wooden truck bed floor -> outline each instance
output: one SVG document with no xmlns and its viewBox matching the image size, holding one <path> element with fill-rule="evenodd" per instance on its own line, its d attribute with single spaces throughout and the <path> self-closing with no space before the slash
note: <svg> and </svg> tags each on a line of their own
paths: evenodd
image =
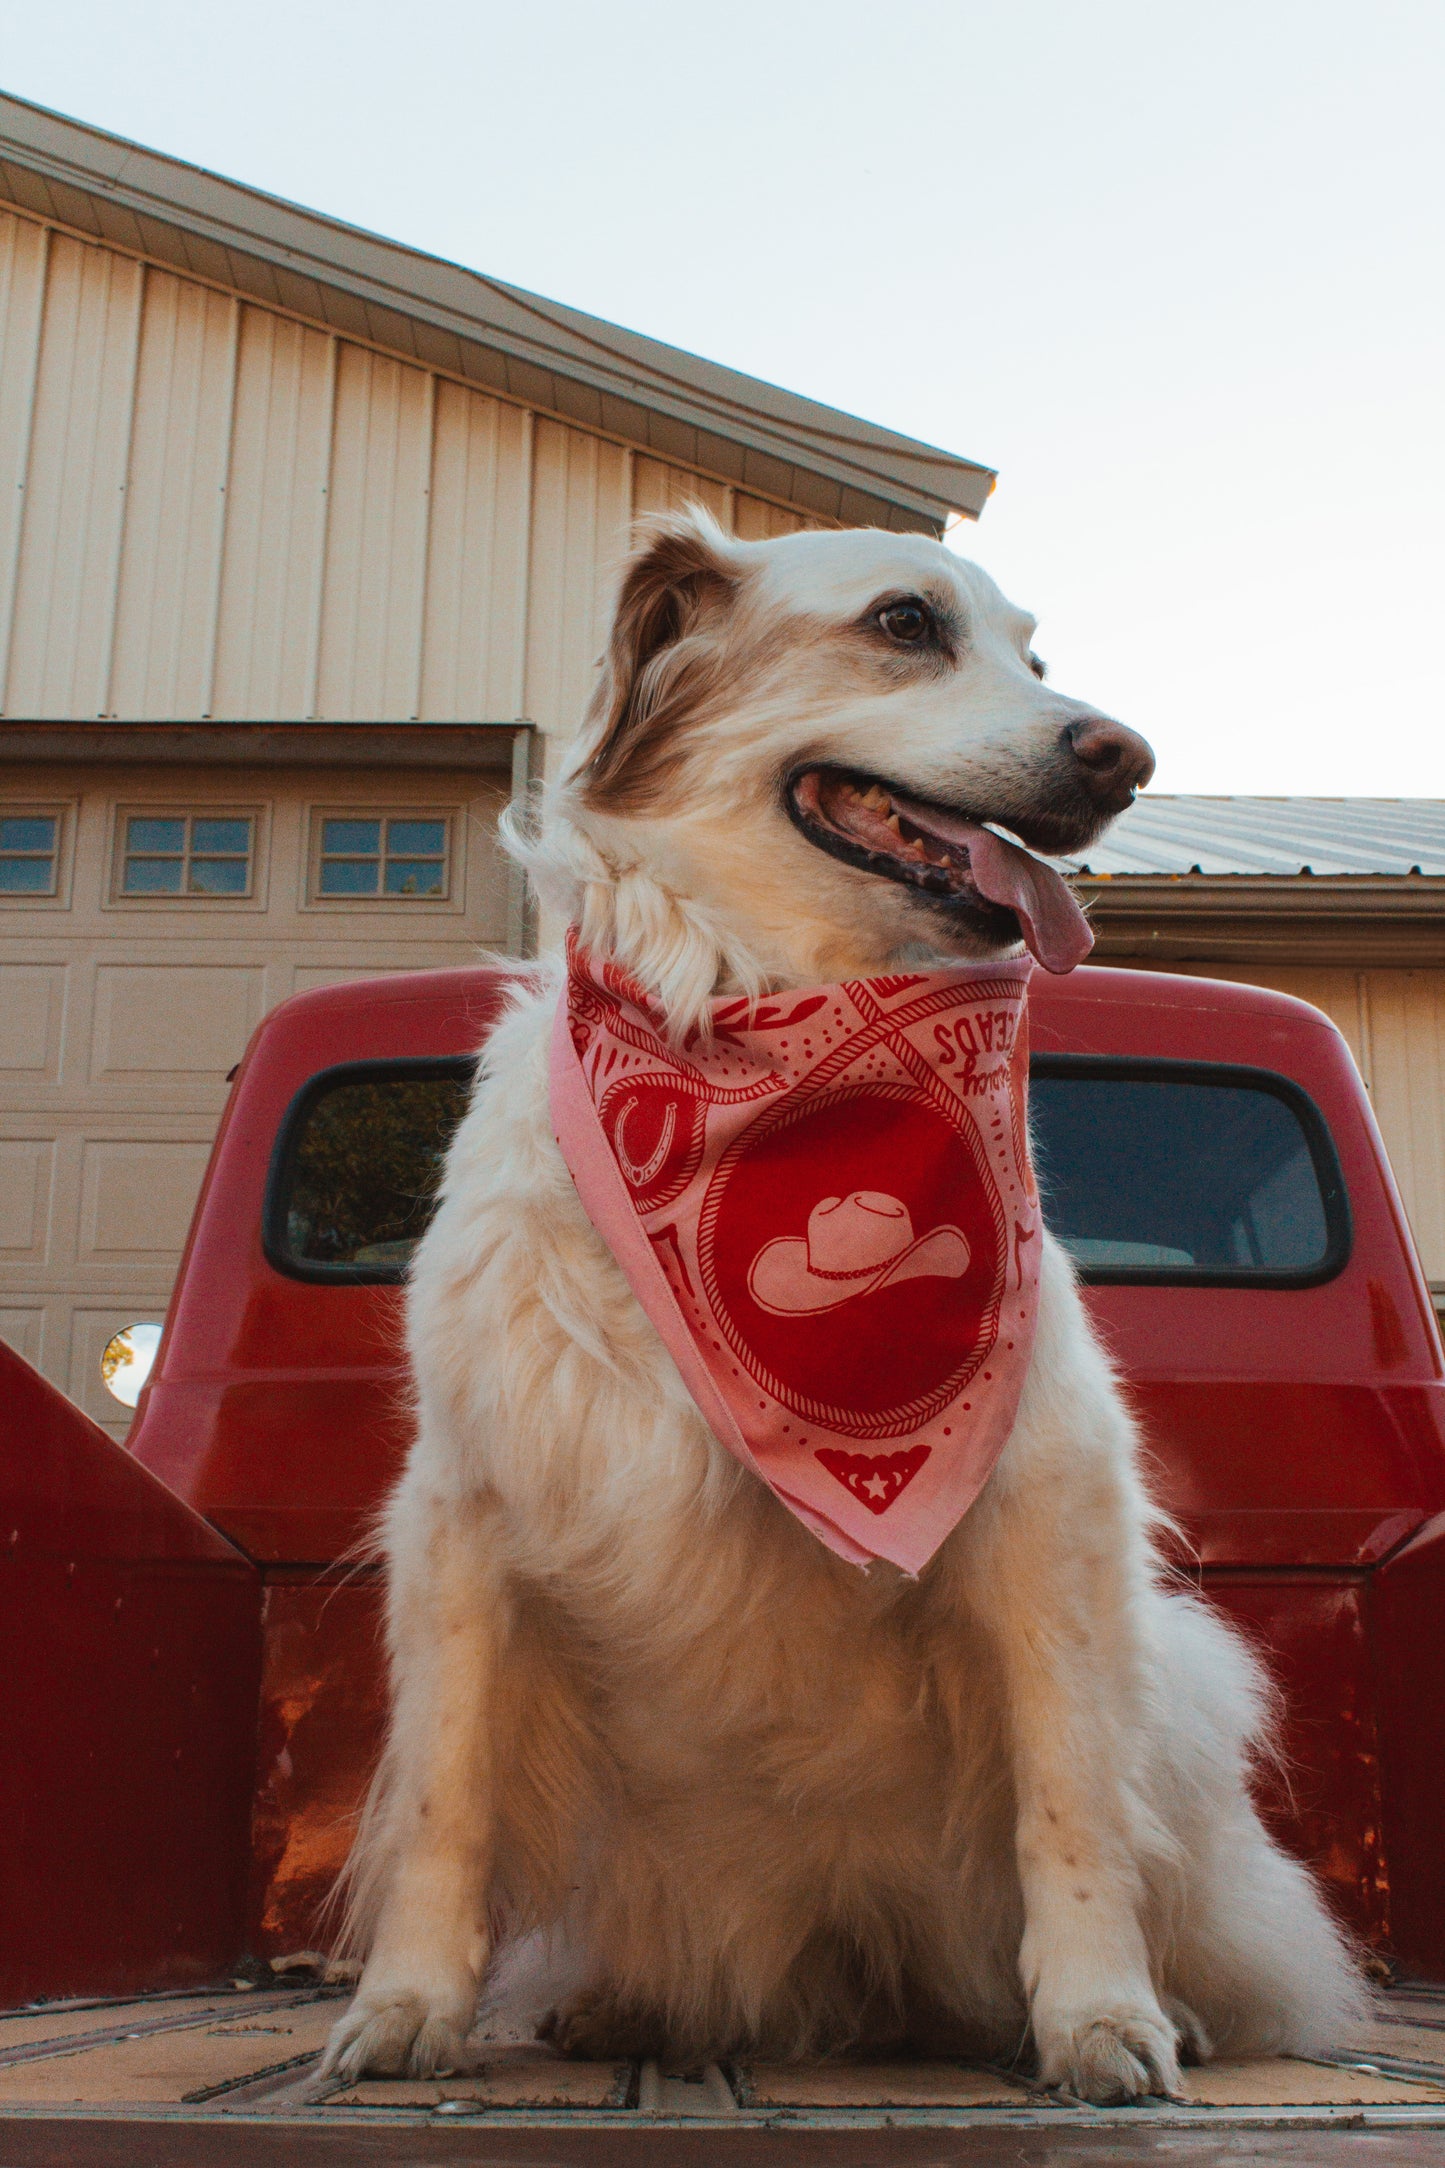
<svg viewBox="0 0 1445 2168">
<path fill-rule="evenodd" d="M 543 2046 L 476 2042 L 477 2069 L 445 2080 L 318 2084 L 315 2065 L 347 1990 L 297 1985 L 55 2005 L 0 2017 L 0 2168 L 209 2168 L 215 2164 L 528 2163 L 736 2164 L 748 2168 L 807 2162 L 842 2168 L 897 2162 L 936 2168 L 971 2162 L 1048 2164 L 1094 2157 L 1114 2163 L 1317 2162 L 1345 2158 L 1363 2131 L 1371 2168 L 1445 2159 L 1445 1989 L 1382 1992 L 1373 2018 L 1330 2060 L 1222 2064 L 1186 2071 L 1183 2100 L 1109 2111 L 1045 2093 L 1002 2071 L 926 2062 L 669 2070 L 652 2063 L 587 2064 L 561 2060 Z"/>
</svg>

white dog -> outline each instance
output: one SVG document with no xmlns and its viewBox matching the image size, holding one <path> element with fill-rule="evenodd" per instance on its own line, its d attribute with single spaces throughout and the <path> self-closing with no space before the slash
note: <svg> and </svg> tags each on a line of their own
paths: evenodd
<svg viewBox="0 0 1445 2168">
<path fill-rule="evenodd" d="M 1246 1648 L 1206 1605 L 1164 1585 L 1131 1421 L 1060 1248 L 1046 1241 L 1034 1349 L 1012 1434 L 982 1493 L 920 1576 L 841 1561 L 716 1441 L 575 1191 L 549 1121 L 547 1045 L 562 974 L 540 970 L 492 1036 L 409 1295 L 418 1436 L 385 1520 L 394 1716 L 352 1871 L 352 1910 L 370 1960 L 328 2055 L 334 2071 L 426 2072 L 459 2064 L 493 1953 L 531 1933 L 560 1967 L 552 2034 L 575 2054 L 796 2055 L 908 2045 L 1008 2058 L 1030 2039 L 1040 2079 L 1100 2102 L 1172 2090 L 1179 2057 L 1327 2047 L 1358 2001 L 1353 1964 L 1310 1879 L 1261 1828 L 1248 1785 L 1267 1724 L 1267 1694 Z M 646 988 L 678 1044 L 720 992 L 757 993 L 1017 952 L 1021 926 L 1047 952 L 1056 876 L 1000 884 L 969 866 L 982 821 L 1056 853 L 1095 837 L 1153 768 L 1141 739 L 1045 685 L 1026 617 L 978 570 L 920 536 L 820 531 L 742 544 L 697 515 L 656 525 L 626 570 L 604 673 L 569 765 L 518 848 L 594 954 L 611 955 Z"/>
</svg>

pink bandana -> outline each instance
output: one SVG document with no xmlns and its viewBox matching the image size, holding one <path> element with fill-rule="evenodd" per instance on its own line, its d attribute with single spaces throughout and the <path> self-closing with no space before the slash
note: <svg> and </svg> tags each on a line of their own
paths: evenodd
<svg viewBox="0 0 1445 2168">
<path fill-rule="evenodd" d="M 918 1573 L 977 1497 L 1014 1424 L 1036 1323 L 1041 1220 L 1026 1138 L 1028 959 L 853 981 L 765 998 L 714 1001 L 709 1039 L 694 1033 L 680 1055 L 663 1039 L 652 998 L 612 962 L 587 955 L 574 938 L 551 1050 L 551 1109 L 559 1143 L 587 1213 L 610 1247 L 716 1437 L 831 1549 L 856 1564 L 882 1558 Z"/>
</svg>

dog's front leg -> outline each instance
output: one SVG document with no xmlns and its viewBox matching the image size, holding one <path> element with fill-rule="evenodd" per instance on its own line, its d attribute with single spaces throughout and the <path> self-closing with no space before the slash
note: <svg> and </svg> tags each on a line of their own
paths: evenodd
<svg viewBox="0 0 1445 2168">
<path fill-rule="evenodd" d="M 975 1506 L 966 1539 L 968 1605 L 987 1630 L 1000 1661 L 1016 1807 L 1016 1851 L 1025 1918 L 1019 1959 L 1042 2081 L 1098 2103 L 1178 2091 L 1177 2040 L 1156 1992 L 1143 1925 L 1143 1860 L 1151 1829 L 1137 1779 L 1144 1742 L 1144 1652 L 1138 1643 L 1143 1502 L 1133 1482 L 1127 1421 L 1099 1364 L 1094 1379 L 1069 1378 L 1082 1389 L 1068 1410 L 1028 1407 L 984 1498 Z M 1096 1425 L 1100 1451 L 1080 1445 L 1080 1428 Z"/>
<path fill-rule="evenodd" d="M 508 1610 L 492 1516 L 484 1507 L 429 1497 L 409 1475 L 389 1512 L 389 1629 L 393 1698 L 392 1724 L 350 1872 L 358 1910 L 375 1913 L 369 1954 L 356 1998 L 332 2035 L 323 2069 L 352 2079 L 364 2072 L 425 2075 L 460 2065 L 488 1955 L 485 1909 L 492 1858 L 495 1773 L 491 1765 L 495 1699 L 508 1636 Z"/>
</svg>

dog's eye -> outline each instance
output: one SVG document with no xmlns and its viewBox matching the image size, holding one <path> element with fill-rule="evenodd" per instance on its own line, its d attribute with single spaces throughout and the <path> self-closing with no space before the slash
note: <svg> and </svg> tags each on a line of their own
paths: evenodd
<svg viewBox="0 0 1445 2168">
<path fill-rule="evenodd" d="M 1041 657 L 1031 652 L 1027 658 L 1029 666 L 1035 676 L 1043 681 L 1047 675 L 1047 665 Z"/>
<path fill-rule="evenodd" d="M 932 613 L 920 598 L 910 597 L 888 605 L 878 613 L 878 623 L 889 638 L 906 645 L 916 645 L 927 639 L 933 624 Z"/>
</svg>

